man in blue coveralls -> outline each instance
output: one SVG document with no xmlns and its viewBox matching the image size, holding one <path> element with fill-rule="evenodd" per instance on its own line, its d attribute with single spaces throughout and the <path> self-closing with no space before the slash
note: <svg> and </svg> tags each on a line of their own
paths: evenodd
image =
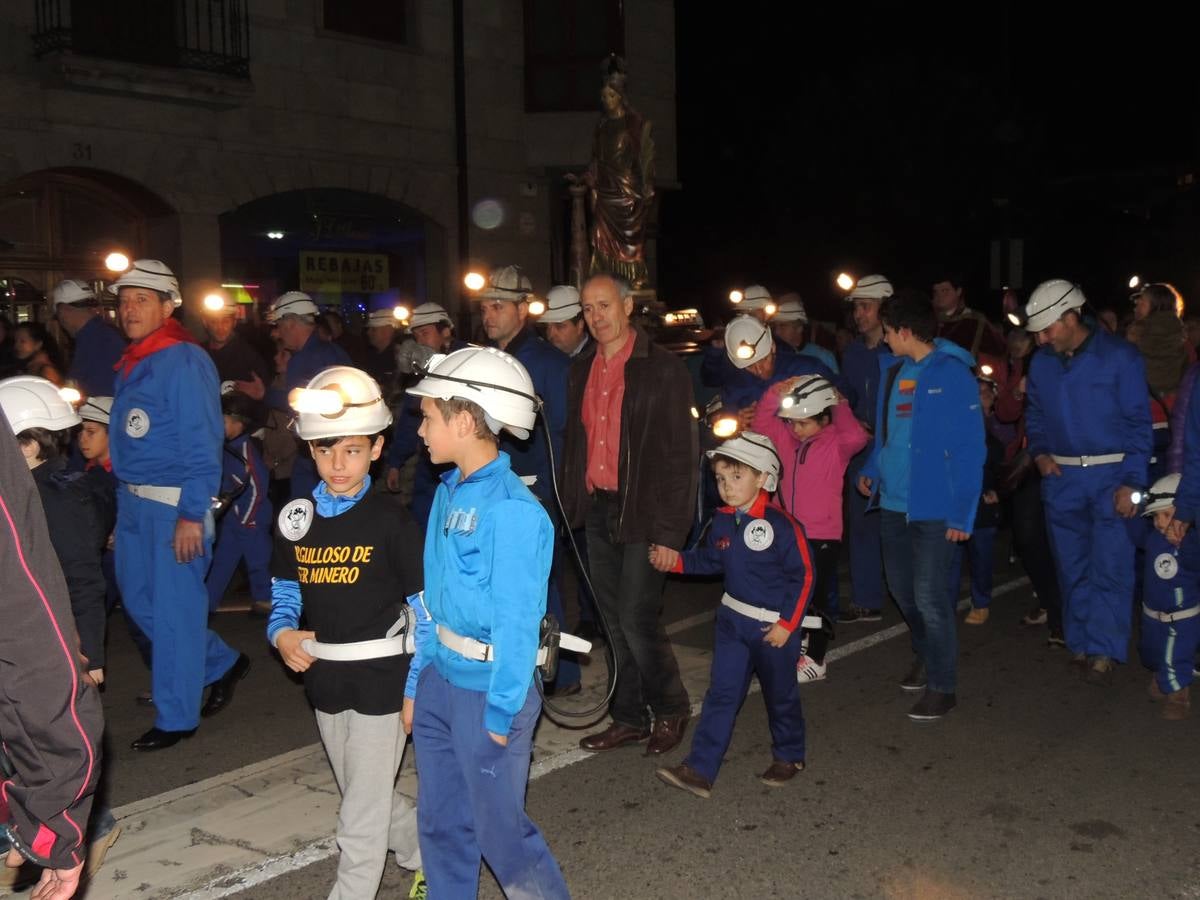
<svg viewBox="0 0 1200 900">
<path fill-rule="evenodd" d="M 1131 495 L 1146 488 L 1152 436 L 1144 363 L 1135 346 L 1098 328 L 1081 313 L 1087 300 L 1078 285 L 1058 278 L 1038 285 L 1025 307 L 1026 329 L 1035 334 L 1039 347 L 1029 367 L 1026 415 L 1027 446 L 1041 473 L 1047 524 L 1062 593 L 1064 635 L 1075 666 L 1090 684 L 1110 685 L 1116 663 L 1125 661 L 1129 642 L 1135 579 L 1133 544 L 1121 518 L 1132 518 L 1137 511 Z"/>
<path fill-rule="evenodd" d="M 120 333 L 104 319 L 100 302 L 91 286 L 84 281 L 69 279 L 58 284 L 52 293 L 51 300 L 55 317 L 74 342 L 70 365 L 66 374 L 68 381 L 74 382 L 84 396 L 113 396 L 115 374 L 114 367 L 124 350 L 126 342 Z"/>
<path fill-rule="evenodd" d="M 547 450 L 545 432 L 547 423 L 555 460 L 561 460 L 566 419 L 567 374 L 571 358 L 538 335 L 528 317 L 528 299 L 533 293 L 530 281 L 516 265 L 493 270 L 486 286 L 477 294 L 483 326 L 491 344 L 515 357 L 524 367 L 532 378 L 536 395 L 542 399 L 544 415 L 527 438 L 519 439 L 507 433 L 501 435 L 500 447 L 509 454 L 513 471 L 522 477 L 556 524 L 559 519 L 553 486 L 554 473 Z M 568 695 L 580 692 L 580 670 L 576 660 L 563 656 L 555 680 L 547 689 L 549 694 Z M 558 584 L 561 554 L 556 554 L 548 595 L 548 609 L 565 626 L 565 616 Z"/>
<path fill-rule="evenodd" d="M 215 366 L 193 337 L 171 314 L 181 302 L 177 279 L 166 265 L 156 260 L 138 260 L 108 288 L 118 296 L 118 318 L 131 343 L 120 360 L 110 418 L 110 447 L 113 469 L 121 482 L 115 538 L 116 575 L 129 613 L 153 643 L 152 690 L 157 715 L 154 726 L 131 744 L 134 750 L 149 751 L 171 747 L 198 727 L 200 717 L 214 714 L 230 702 L 235 685 L 248 672 L 250 658 L 231 649 L 207 627 L 208 601 L 204 580 L 213 540 L 212 500 L 219 488 L 224 431 Z M 202 710 L 201 701 L 205 684 L 213 685 Z"/>
<path fill-rule="evenodd" d="M 267 319 L 274 327 L 274 333 L 284 348 L 290 352 L 283 388 L 267 388 L 256 372 L 251 380 L 235 382 L 235 388 L 256 399 L 264 400 L 270 408 L 279 410 L 290 416 L 292 412 L 287 400 L 290 390 L 304 388 L 313 377 L 325 368 L 338 365 L 352 366 L 352 362 L 344 349 L 338 344 L 321 340 L 316 333 L 316 318 L 320 311 L 310 296 L 298 291 L 289 291 L 275 299 L 268 310 Z M 309 498 L 320 481 L 310 454 L 302 452 L 296 455 L 291 478 L 291 493 L 293 498 Z"/>
</svg>

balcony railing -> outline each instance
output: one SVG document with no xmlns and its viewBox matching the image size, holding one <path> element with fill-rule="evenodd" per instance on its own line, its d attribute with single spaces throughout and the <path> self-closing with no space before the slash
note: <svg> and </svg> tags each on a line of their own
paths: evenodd
<svg viewBox="0 0 1200 900">
<path fill-rule="evenodd" d="M 144 64 L 192 69 L 244 78 L 249 78 L 249 33 L 248 0 L 48 0 L 35 0 L 36 30 L 32 37 L 36 56 L 62 51 Z"/>
</svg>

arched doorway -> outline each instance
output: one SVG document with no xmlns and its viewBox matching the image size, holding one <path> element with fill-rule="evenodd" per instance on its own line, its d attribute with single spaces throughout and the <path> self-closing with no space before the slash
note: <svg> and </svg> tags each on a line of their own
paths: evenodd
<svg viewBox="0 0 1200 900">
<path fill-rule="evenodd" d="M 411 208 L 388 198 L 356 191 L 330 188 L 291 191 L 256 199 L 220 216 L 223 279 L 244 303 L 255 302 L 260 308 L 285 290 L 304 290 L 323 306 L 338 310 L 351 328 L 360 325 L 371 310 L 400 303 L 415 304 L 439 297 L 446 280 L 445 241 L 441 226 Z"/>
<path fill-rule="evenodd" d="M 33 172 L 0 187 L 0 310 L 13 321 L 46 320 L 49 316 L 44 296 L 64 277 L 103 283 L 111 277 L 104 264 L 105 256 L 117 250 L 133 258 L 150 254 L 172 259 L 177 253 L 177 229 L 173 210 L 161 199 L 135 182 L 100 170 L 65 168 Z"/>
</svg>

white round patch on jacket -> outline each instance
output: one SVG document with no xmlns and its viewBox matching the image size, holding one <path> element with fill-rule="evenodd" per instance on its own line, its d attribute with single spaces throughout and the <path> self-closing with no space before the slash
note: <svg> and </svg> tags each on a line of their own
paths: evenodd
<svg viewBox="0 0 1200 900">
<path fill-rule="evenodd" d="M 127 414 L 125 422 L 125 431 L 127 435 L 133 438 L 139 439 L 143 437 L 148 433 L 150 426 L 150 419 L 147 413 L 143 409 L 137 408 L 132 408 Z"/>
<path fill-rule="evenodd" d="M 1154 568 L 1155 572 L 1160 579 L 1167 580 L 1173 579 L 1177 575 L 1179 567 L 1176 557 L 1170 553 L 1165 552 L 1158 555 L 1154 562 Z"/>
<path fill-rule="evenodd" d="M 756 519 L 748 523 L 743 535 L 745 544 L 751 551 L 763 551 L 773 544 L 774 534 L 772 525 L 766 519 Z"/>
<path fill-rule="evenodd" d="M 314 509 L 312 501 L 304 498 L 294 500 L 286 505 L 281 511 L 277 519 L 277 526 L 281 534 L 287 539 L 294 542 L 303 538 L 308 532 L 313 521 Z"/>
</svg>

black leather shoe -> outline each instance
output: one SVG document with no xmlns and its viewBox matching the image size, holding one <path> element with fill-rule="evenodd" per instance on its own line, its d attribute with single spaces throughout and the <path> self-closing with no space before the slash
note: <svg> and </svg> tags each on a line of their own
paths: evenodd
<svg viewBox="0 0 1200 900">
<path fill-rule="evenodd" d="M 172 747 L 184 738 L 190 737 L 195 733 L 195 729 L 180 731 L 167 731 L 154 727 L 132 742 L 131 746 L 134 751 L 152 751 Z"/>
<path fill-rule="evenodd" d="M 251 665 L 251 660 L 245 654 L 241 654 L 225 675 L 211 685 L 208 698 L 201 711 L 201 717 L 210 717 L 225 708 L 232 700 L 237 683 L 247 675 Z"/>
</svg>

